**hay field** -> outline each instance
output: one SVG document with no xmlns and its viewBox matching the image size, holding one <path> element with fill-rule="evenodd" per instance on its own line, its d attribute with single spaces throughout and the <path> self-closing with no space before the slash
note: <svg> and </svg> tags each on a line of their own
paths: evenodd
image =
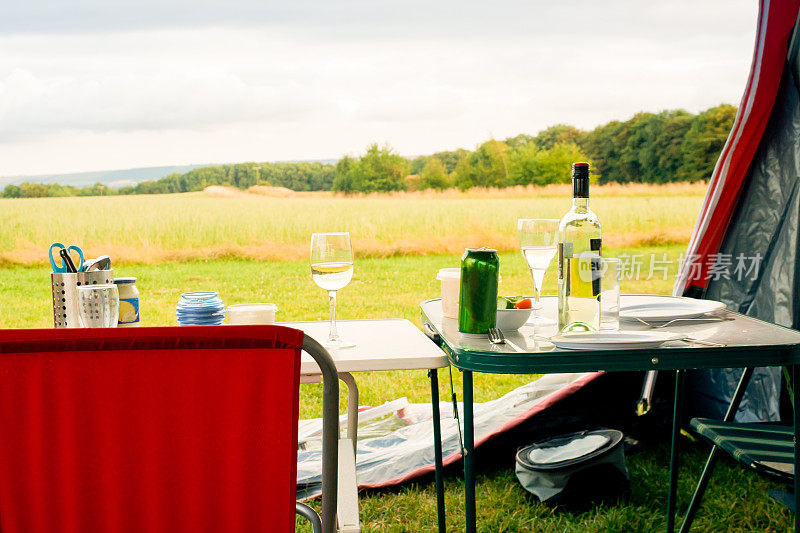
<svg viewBox="0 0 800 533">
<path fill-rule="evenodd" d="M 524 217 L 560 218 L 570 205 L 570 186 L 556 186 L 484 190 L 398 193 L 346 196 L 326 192 L 273 195 L 261 192 L 226 191 L 217 187 L 206 192 L 166 195 L 16 199 L 0 199 L 0 263 L 27 265 L 44 263 L 48 245 L 55 241 L 82 245 L 88 257 L 108 253 L 118 262 L 155 264 L 167 261 L 199 260 L 234 257 L 268 260 L 294 260 L 307 258 L 310 233 L 322 231 L 350 231 L 358 257 L 384 257 L 402 255 L 460 254 L 466 246 L 491 245 L 504 252 L 516 249 L 515 220 Z M 603 223 L 605 246 L 616 248 L 685 244 L 688 240 L 705 192 L 705 184 L 675 184 L 671 185 L 609 185 L 592 187 L 592 207 Z"/>
</svg>

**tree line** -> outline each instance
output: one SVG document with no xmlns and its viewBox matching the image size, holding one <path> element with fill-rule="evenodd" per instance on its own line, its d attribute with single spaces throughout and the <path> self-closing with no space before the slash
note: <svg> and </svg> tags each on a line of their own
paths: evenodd
<svg viewBox="0 0 800 533">
<path fill-rule="evenodd" d="M 2 196 L 8 198 L 27 197 L 156 194 L 199 191 L 210 185 L 224 185 L 245 189 L 258 184 L 284 187 L 298 191 L 334 190 L 346 193 L 433 189 L 538 185 L 569 182 L 571 162 L 590 161 L 596 182 L 644 183 L 691 182 L 708 179 L 732 125 L 736 112 L 735 106 L 723 104 L 695 114 L 680 109 L 651 113 L 642 112 L 625 121 L 613 121 L 586 131 L 564 124 L 554 125 L 534 135 L 522 134 L 502 140 L 491 139 L 477 146 L 475 150 L 457 149 L 409 159 L 401 156 L 389 145 L 371 144 L 361 156 L 346 155 L 335 164 L 312 162 L 286 163 L 245 163 L 204 167 L 116 189 L 100 184 L 79 188 L 57 184 L 27 183 L 5 186 Z"/>
<path fill-rule="evenodd" d="M 284 187 L 299 191 L 330 190 L 334 177 L 334 165 L 310 162 L 288 163 L 260 163 L 250 162 L 246 163 L 203 167 L 194 169 L 185 173 L 174 173 L 157 180 L 149 180 L 117 189 L 99 183 L 82 188 L 57 184 L 27 183 L 6 186 L 3 192 L 3 197 L 11 198 L 24 197 L 72 196 L 124 195 L 135 194 L 160 194 L 199 191 L 210 185 L 225 185 L 245 189 L 258 184 Z"/>
</svg>

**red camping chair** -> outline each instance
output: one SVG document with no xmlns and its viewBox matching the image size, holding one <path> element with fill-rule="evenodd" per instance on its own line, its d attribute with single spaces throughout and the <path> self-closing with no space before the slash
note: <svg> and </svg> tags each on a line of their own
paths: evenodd
<svg viewBox="0 0 800 533">
<path fill-rule="evenodd" d="M 101 532 L 294 531 L 296 511 L 309 517 L 314 511 L 295 502 L 300 349 L 313 356 L 323 372 L 323 521 L 325 532 L 335 528 L 338 421 L 338 377 L 329 353 L 301 331 L 278 326 L 181 327 L 177 328 L 0 330 L 0 532 Z"/>
</svg>

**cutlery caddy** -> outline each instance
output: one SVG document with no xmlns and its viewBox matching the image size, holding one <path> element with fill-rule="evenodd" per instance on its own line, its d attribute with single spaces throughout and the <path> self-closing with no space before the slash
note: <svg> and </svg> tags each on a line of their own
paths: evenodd
<svg viewBox="0 0 800 533">
<path fill-rule="evenodd" d="M 97 270 L 86 272 L 69 273 L 55 272 L 51 273 L 51 283 L 53 307 L 53 319 L 55 328 L 76 328 L 81 327 L 78 317 L 77 300 L 77 287 L 83 285 L 114 284 L 113 268 L 107 270 Z"/>
</svg>

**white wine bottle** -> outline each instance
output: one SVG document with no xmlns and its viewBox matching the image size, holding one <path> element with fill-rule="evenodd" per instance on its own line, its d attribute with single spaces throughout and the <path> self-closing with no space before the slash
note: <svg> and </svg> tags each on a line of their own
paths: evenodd
<svg viewBox="0 0 800 533">
<path fill-rule="evenodd" d="M 558 326 L 560 332 L 585 331 L 595 331 L 599 329 L 600 311 L 599 293 L 600 289 L 601 225 L 598 218 L 589 208 L 589 163 L 573 163 L 572 168 L 573 200 L 572 207 L 561 220 L 559 226 L 558 265 Z"/>
</svg>

